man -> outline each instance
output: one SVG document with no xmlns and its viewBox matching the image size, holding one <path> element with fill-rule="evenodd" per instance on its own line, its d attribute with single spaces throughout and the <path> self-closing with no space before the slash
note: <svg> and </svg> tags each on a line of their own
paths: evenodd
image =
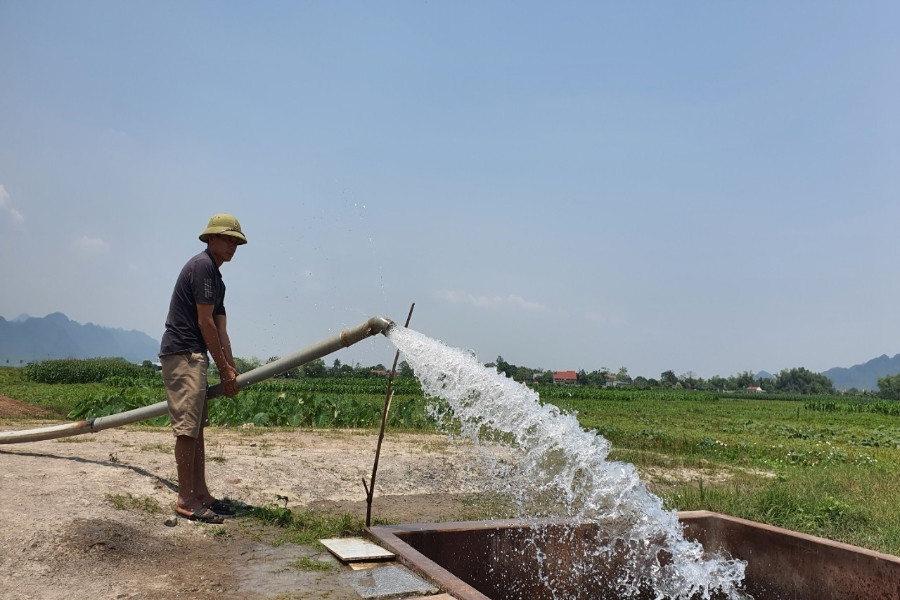
<svg viewBox="0 0 900 600">
<path fill-rule="evenodd" d="M 178 493 L 175 508 L 176 513 L 189 519 L 209 523 L 223 523 L 223 517 L 235 514 L 234 508 L 224 501 L 215 499 L 208 490 L 205 473 L 205 447 L 203 428 L 208 424 L 207 373 L 210 353 L 218 369 L 224 395 L 230 398 L 238 393 L 237 374 L 226 326 L 226 315 L 224 303 L 225 289 L 219 267 L 232 259 L 238 245 L 248 243 L 237 219 L 230 214 L 216 214 L 209 221 L 207 227 L 198 238 L 207 244 L 206 250 L 191 258 L 181 270 L 172 294 L 159 356 L 161 361 L 172 428 L 176 437 L 175 454 L 178 477 Z"/>
</svg>

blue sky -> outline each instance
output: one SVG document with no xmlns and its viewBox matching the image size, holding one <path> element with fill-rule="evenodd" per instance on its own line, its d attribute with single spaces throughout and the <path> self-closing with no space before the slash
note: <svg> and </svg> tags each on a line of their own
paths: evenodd
<svg viewBox="0 0 900 600">
<path fill-rule="evenodd" d="M 0 2 L 0 316 L 63 312 L 75 320 L 161 335 L 171 289 L 180 266 L 203 247 L 196 237 L 214 212 L 235 213 L 250 240 L 222 270 L 228 289 L 229 328 L 237 356 L 285 355 L 379 314 L 402 322 L 414 301 L 413 328 L 490 361 L 500 355 L 513 364 L 554 369 L 628 368 L 630 374 L 657 377 L 666 369 L 705 377 L 803 366 L 817 372 L 900 352 L 900 279 L 897 266 L 900 177 L 900 36 L 900 5 L 892 2 L 316 2 Z M 395 349 L 379 336 L 326 359 L 389 365 Z"/>
</svg>

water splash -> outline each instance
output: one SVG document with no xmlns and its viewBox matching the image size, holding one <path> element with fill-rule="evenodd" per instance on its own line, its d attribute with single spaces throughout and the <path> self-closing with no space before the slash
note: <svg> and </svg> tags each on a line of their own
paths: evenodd
<svg viewBox="0 0 900 600">
<path fill-rule="evenodd" d="M 555 406 L 541 403 L 536 392 L 480 364 L 474 355 L 448 346 L 412 330 L 396 326 L 386 334 L 402 353 L 420 381 L 426 395 L 446 400 L 462 435 L 478 444 L 486 435 L 493 441 L 500 440 L 519 455 L 516 467 L 522 480 L 530 483 L 530 489 L 553 493 L 567 518 L 602 523 L 603 531 L 615 542 L 597 550 L 596 560 L 624 560 L 629 564 L 628 573 L 617 585 L 623 596 L 646 594 L 648 584 L 657 598 L 747 598 L 739 588 L 744 576 L 745 562 L 707 554 L 699 543 L 686 540 L 675 512 L 664 510 L 661 499 L 649 491 L 631 464 L 607 460 L 611 443 L 596 432 L 584 430 L 573 415 L 564 414 Z"/>
</svg>

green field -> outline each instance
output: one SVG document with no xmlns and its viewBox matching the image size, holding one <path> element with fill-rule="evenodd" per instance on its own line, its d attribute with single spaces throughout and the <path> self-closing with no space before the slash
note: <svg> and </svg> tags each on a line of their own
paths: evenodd
<svg viewBox="0 0 900 600">
<path fill-rule="evenodd" d="M 882 402 L 862 404 L 840 398 L 767 399 L 754 397 L 703 396 L 697 400 L 688 392 L 679 397 L 653 398 L 653 393 L 610 395 L 592 400 L 554 400 L 561 409 L 578 412 L 579 423 L 606 436 L 613 444 L 612 458 L 634 463 L 669 507 L 684 510 L 708 509 L 890 553 L 900 555 L 900 508 L 895 500 L 900 496 L 900 419 Z"/>
<path fill-rule="evenodd" d="M 581 426 L 598 431 L 613 443 L 612 459 L 634 463 L 655 492 L 663 498 L 668 507 L 683 510 L 707 509 L 833 539 L 900 556 L 900 484 L 897 476 L 900 465 L 900 403 L 839 397 L 746 395 L 740 396 L 705 392 L 543 388 L 542 400 L 577 413 Z M 211 420 L 218 425 L 253 422 L 260 426 L 376 428 L 380 421 L 386 383 L 384 378 L 315 378 L 302 380 L 275 379 L 255 385 L 232 399 L 217 400 L 211 407 Z M 153 374 L 101 374 L 100 381 L 77 383 L 39 383 L 28 378 L 24 368 L 0 368 L 0 393 L 48 409 L 53 420 L 98 416 L 164 400 L 161 381 Z M 395 431 L 434 430 L 434 423 L 426 408 L 429 404 L 413 379 L 396 379 L 389 427 Z M 164 426 L 165 417 L 155 421 Z"/>
</svg>

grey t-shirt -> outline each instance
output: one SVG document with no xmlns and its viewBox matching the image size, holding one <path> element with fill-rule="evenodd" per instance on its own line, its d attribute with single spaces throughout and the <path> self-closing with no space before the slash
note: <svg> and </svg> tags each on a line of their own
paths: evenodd
<svg viewBox="0 0 900 600">
<path fill-rule="evenodd" d="M 166 321 L 166 329 L 161 342 L 160 356 L 184 352 L 206 352 L 207 350 L 198 322 L 197 304 L 214 304 L 213 315 L 225 315 L 224 298 L 226 289 L 220 271 L 207 249 L 192 258 L 184 265 L 175 284 Z"/>
</svg>

